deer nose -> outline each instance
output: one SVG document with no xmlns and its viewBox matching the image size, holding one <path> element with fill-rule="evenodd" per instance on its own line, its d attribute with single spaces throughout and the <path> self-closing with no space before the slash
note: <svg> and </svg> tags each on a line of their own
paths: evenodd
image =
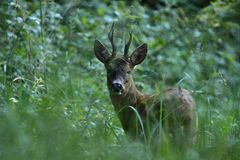
<svg viewBox="0 0 240 160">
<path fill-rule="evenodd" d="M 113 89 L 115 92 L 122 92 L 123 90 L 123 85 L 121 83 L 117 82 L 114 82 L 112 83 Z"/>
</svg>

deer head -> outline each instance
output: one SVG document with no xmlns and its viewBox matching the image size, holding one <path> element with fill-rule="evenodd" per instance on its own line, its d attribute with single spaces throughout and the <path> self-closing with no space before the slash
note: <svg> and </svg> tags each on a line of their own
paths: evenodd
<svg viewBox="0 0 240 160">
<path fill-rule="evenodd" d="M 129 57 L 128 52 L 132 39 L 132 35 L 130 32 L 130 36 L 128 41 L 124 48 L 124 54 L 121 54 L 121 56 L 116 56 L 117 50 L 116 52 L 116 47 L 114 43 L 114 22 L 113 24 L 110 31 L 108 35 L 108 37 L 112 46 L 112 52 L 110 53 L 107 49 L 100 41 L 96 40 L 95 39 L 94 47 L 94 51 L 97 58 L 100 61 L 104 64 L 107 72 L 107 77 L 108 87 L 111 95 L 112 94 L 117 95 L 121 95 L 126 94 L 133 83 L 131 71 L 135 68 L 133 67 L 139 64 L 142 63 L 146 56 L 147 52 L 147 44 L 145 43 L 139 46 L 134 50 L 130 56 Z"/>
</svg>

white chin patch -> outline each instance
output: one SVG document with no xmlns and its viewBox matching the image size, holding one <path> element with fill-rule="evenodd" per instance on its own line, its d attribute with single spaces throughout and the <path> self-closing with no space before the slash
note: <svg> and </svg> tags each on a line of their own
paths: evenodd
<svg viewBox="0 0 240 160">
<path fill-rule="evenodd" d="M 122 95 L 122 94 L 121 90 L 120 92 L 117 92 L 117 95 Z"/>
</svg>

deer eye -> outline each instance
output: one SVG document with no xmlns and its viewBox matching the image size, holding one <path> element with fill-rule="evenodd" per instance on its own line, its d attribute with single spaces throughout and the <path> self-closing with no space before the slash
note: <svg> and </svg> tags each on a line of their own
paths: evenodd
<svg viewBox="0 0 240 160">
<path fill-rule="evenodd" d="M 132 71 L 127 71 L 127 74 L 130 74 L 131 72 Z"/>
</svg>

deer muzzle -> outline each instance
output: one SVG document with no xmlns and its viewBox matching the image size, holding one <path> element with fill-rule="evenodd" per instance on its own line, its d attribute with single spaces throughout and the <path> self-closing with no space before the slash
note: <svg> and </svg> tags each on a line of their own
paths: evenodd
<svg viewBox="0 0 240 160">
<path fill-rule="evenodd" d="M 123 81 L 124 80 L 118 79 L 117 79 L 113 81 L 112 84 L 112 91 L 117 94 L 120 95 L 124 92 L 125 87 Z"/>
</svg>

